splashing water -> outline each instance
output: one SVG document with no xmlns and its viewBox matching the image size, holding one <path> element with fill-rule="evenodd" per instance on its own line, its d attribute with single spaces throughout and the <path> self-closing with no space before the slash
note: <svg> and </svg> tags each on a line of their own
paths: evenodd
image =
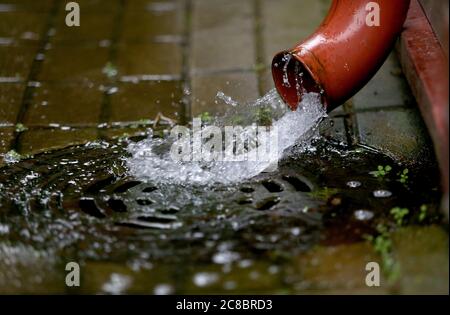
<svg viewBox="0 0 450 315">
<path fill-rule="evenodd" d="M 239 124 L 246 123 L 254 128 L 245 128 L 243 133 L 235 136 L 248 140 L 244 150 L 239 151 L 236 147 L 236 141 L 224 141 L 224 151 L 233 153 L 234 159 L 213 159 L 218 156 L 202 150 L 202 159 L 178 160 L 173 158 L 173 146 L 176 142 L 178 146 L 184 147 L 194 145 L 196 136 L 202 137 L 211 125 L 199 130 L 190 132 L 190 137 L 183 140 L 174 135 L 163 138 L 155 138 L 151 135 L 146 139 L 139 142 L 129 144 L 127 150 L 132 154 L 126 161 L 130 174 L 140 180 L 163 184 L 193 184 L 197 185 L 224 184 L 236 183 L 253 177 L 265 171 L 274 171 L 278 162 L 283 156 L 286 150 L 296 144 L 307 142 L 326 113 L 320 101 L 320 95 L 315 93 L 305 94 L 296 111 L 286 110 L 287 106 L 282 101 L 274 89 L 260 99 L 250 103 L 239 105 L 232 99 L 220 92 L 216 98 L 228 104 L 227 113 L 214 119 L 214 126 L 223 128 L 234 124 L 239 117 Z M 262 115 L 271 119 L 269 137 L 265 140 L 270 141 L 270 154 L 260 154 L 261 139 L 254 133 L 249 134 L 248 130 L 255 130 L 258 123 L 258 133 Z M 253 160 L 246 158 L 253 153 L 260 158 Z M 266 127 L 267 122 L 263 122 Z"/>
</svg>

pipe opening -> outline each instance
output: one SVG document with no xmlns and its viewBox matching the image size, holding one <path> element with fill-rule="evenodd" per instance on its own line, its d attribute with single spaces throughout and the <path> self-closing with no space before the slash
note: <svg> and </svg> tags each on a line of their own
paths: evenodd
<svg viewBox="0 0 450 315">
<path fill-rule="evenodd" d="M 272 64 L 272 73 L 276 89 L 283 100 L 292 110 L 296 110 L 302 98 L 303 94 L 313 92 L 318 93 L 322 93 L 322 90 L 317 82 L 313 78 L 308 69 L 292 54 L 288 52 L 281 52 L 274 57 Z"/>
</svg>

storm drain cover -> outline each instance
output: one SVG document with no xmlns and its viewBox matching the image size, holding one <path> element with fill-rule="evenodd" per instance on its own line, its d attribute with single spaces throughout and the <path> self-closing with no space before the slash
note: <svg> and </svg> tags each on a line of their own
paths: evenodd
<svg viewBox="0 0 450 315">
<path fill-rule="evenodd" d="M 245 182 L 230 186 L 218 185 L 206 187 L 187 185 L 156 184 L 150 180 L 143 182 L 128 175 L 124 160 L 128 154 L 123 143 L 117 142 L 101 142 L 67 148 L 46 153 L 7 166 L 0 170 L 0 224 L 7 233 L 0 233 L 0 242 L 14 246 L 24 246 L 53 255 L 63 262 L 69 260 L 84 262 L 107 262 L 151 270 L 155 268 L 171 268 L 172 287 L 186 288 L 185 278 L 191 279 L 199 266 L 230 266 L 234 264 L 246 265 L 256 261 L 273 271 L 281 266 L 295 264 L 294 258 L 319 244 L 342 244 L 362 241 L 365 234 L 372 233 L 379 222 L 388 220 L 389 210 L 401 200 L 408 200 L 408 206 L 414 207 L 423 202 L 436 203 L 437 193 L 432 191 L 433 175 L 417 184 L 412 177 L 408 187 L 395 180 L 382 181 L 369 174 L 380 165 L 391 165 L 397 171 L 403 168 L 384 155 L 359 150 L 347 151 L 323 140 L 301 157 L 288 158 L 280 162 L 278 170 L 273 173 L 265 173 Z M 275 287 L 287 284 L 278 279 Z"/>
</svg>

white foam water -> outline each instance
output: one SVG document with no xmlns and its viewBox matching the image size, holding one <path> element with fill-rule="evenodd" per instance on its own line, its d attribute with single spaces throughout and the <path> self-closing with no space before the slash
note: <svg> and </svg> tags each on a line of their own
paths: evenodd
<svg viewBox="0 0 450 315">
<path fill-rule="evenodd" d="M 217 160 L 207 161 L 203 160 L 197 161 L 182 161 L 174 159 L 170 152 L 175 141 L 180 140 L 172 137 L 160 138 L 154 138 L 151 134 L 148 138 L 136 143 L 130 143 L 127 149 L 131 155 L 126 161 L 130 174 L 139 180 L 163 184 L 187 184 L 200 185 L 223 184 L 227 185 L 240 182 L 251 178 L 269 169 L 273 171 L 275 166 L 289 148 L 298 143 L 306 143 L 311 138 L 312 132 L 327 114 L 320 100 L 320 95 L 313 93 L 305 94 L 296 111 L 286 110 L 287 106 L 282 101 L 274 89 L 261 98 L 253 102 L 245 104 L 239 104 L 222 93 L 218 93 L 218 99 L 223 101 L 230 107 L 228 112 L 222 116 L 215 119 L 214 124 L 223 127 L 229 124 L 236 116 L 236 112 L 247 115 L 247 120 L 253 116 L 247 114 L 262 108 L 272 108 L 271 115 L 280 117 L 272 122 L 271 130 L 276 130 L 276 140 L 277 148 L 269 159 L 255 160 L 241 160 L 237 158 L 232 161 Z M 247 152 L 258 148 L 256 142 L 252 142 L 253 147 L 249 148 Z M 188 141 L 193 141 L 194 136 Z"/>
</svg>

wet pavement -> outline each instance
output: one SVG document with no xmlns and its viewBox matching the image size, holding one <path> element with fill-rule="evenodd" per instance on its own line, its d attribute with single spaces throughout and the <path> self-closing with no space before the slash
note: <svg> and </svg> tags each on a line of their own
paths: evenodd
<svg viewBox="0 0 450 315">
<path fill-rule="evenodd" d="M 448 293 L 448 234 L 438 210 L 440 201 L 438 172 L 430 140 L 402 73 L 394 51 L 374 79 L 350 101 L 334 111 L 321 127 L 322 138 L 315 143 L 311 152 L 284 160 L 276 174 L 264 175 L 235 187 L 218 187 L 213 191 L 175 186 L 155 187 L 128 177 L 123 160 L 127 139 L 145 135 L 149 126 L 160 132 L 168 124 L 161 116 L 182 124 L 205 112 L 215 115 L 223 112 L 223 105 L 214 102 L 217 92 L 222 91 L 240 102 L 253 101 L 273 88 L 269 65 L 274 54 L 293 45 L 313 31 L 327 11 L 330 1 L 296 0 L 181 0 L 177 1 L 123 0 L 80 0 L 81 24 L 80 28 L 68 28 L 64 23 L 64 1 L 0 0 L 0 154 L 0 197 L 0 292 L 13 293 L 415 293 Z M 384 267 L 383 284 L 379 289 L 365 286 L 365 264 L 376 260 Z M 82 288 L 65 287 L 65 263 L 78 260 L 82 267 Z M 389 191 L 394 195 L 376 199 L 375 191 Z M 378 169 L 379 165 L 392 168 L 384 174 Z M 401 216 L 402 209 L 408 209 L 407 216 Z"/>
</svg>

